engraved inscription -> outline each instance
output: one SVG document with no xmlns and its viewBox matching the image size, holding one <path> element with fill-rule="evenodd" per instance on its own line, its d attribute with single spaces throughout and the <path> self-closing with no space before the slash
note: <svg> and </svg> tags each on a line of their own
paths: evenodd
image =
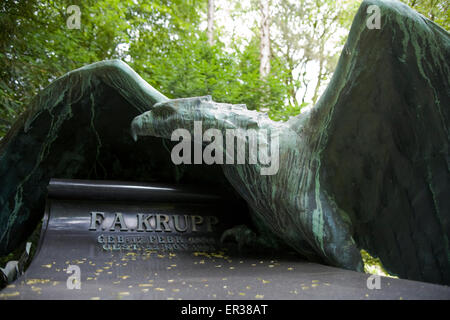
<svg viewBox="0 0 450 320">
<path fill-rule="evenodd" d="M 218 233 L 215 233 L 219 220 L 216 216 L 207 216 L 180 214 L 138 213 L 134 214 L 117 212 L 112 213 L 97 211 L 91 211 L 90 216 L 89 230 L 92 231 L 102 232 L 97 238 L 97 242 L 105 251 L 137 251 L 144 250 L 167 251 L 210 251 L 216 249 Z"/>
<path fill-rule="evenodd" d="M 113 231 L 135 231 L 142 232 L 146 231 L 167 232 L 175 232 L 182 233 L 187 231 L 190 232 L 213 232 L 213 227 L 219 223 L 218 217 L 214 216 L 184 215 L 150 214 L 138 213 L 132 217 L 134 219 L 129 219 L 129 214 L 127 220 L 122 213 L 118 212 L 109 215 L 112 215 L 112 219 L 107 219 L 109 218 L 107 213 L 103 212 L 92 211 L 90 214 L 90 224 L 89 231 L 96 231 L 106 230 Z"/>
<path fill-rule="evenodd" d="M 213 237 L 203 236 L 192 236 L 188 237 L 182 236 L 157 235 L 145 236 L 105 235 L 107 234 L 102 234 L 97 237 L 97 242 L 101 245 L 104 250 L 111 251 L 116 251 L 120 250 L 127 251 L 152 250 L 159 251 L 186 251 L 190 250 L 199 251 L 211 251 L 216 249 L 216 239 Z"/>
</svg>

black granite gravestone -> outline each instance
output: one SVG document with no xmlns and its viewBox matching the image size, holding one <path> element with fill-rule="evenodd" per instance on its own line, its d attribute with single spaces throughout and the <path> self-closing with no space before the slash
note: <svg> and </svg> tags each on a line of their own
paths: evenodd
<svg viewBox="0 0 450 320">
<path fill-rule="evenodd" d="M 239 254 L 231 245 L 224 247 L 219 240 L 223 231 L 233 225 L 229 212 L 242 212 L 242 222 L 246 222 L 246 207 L 222 195 L 199 189 L 156 184 L 71 180 L 52 180 L 49 185 L 46 209 L 39 247 L 31 265 L 24 275 L 0 292 L 0 298 L 7 299 L 119 299 L 124 298 L 145 299 L 365 299 L 450 298 L 450 287 L 382 277 L 368 281 L 369 275 L 302 261 L 294 256 L 252 255 Z"/>
</svg>

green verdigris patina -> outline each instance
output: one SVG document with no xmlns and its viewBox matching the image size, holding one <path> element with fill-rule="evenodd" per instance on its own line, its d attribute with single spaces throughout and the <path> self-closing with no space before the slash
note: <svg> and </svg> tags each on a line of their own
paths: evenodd
<svg viewBox="0 0 450 320">
<path fill-rule="evenodd" d="M 215 103 L 209 96 L 169 100 L 155 104 L 151 110 L 135 118 L 132 123 L 132 133 L 134 137 L 148 135 L 171 139 L 172 133 L 178 128 L 185 128 L 194 136 L 194 121 L 201 121 L 203 131 L 215 129 L 227 136 L 227 129 L 242 130 L 241 139 L 246 143 L 245 150 L 251 150 L 248 146 L 250 140 L 242 135 L 252 129 L 259 133 L 265 130 L 264 134 L 260 134 L 260 138 L 271 137 L 271 139 L 259 139 L 259 144 L 264 143 L 269 150 L 274 150 L 272 144 L 278 137 L 279 149 L 279 170 L 273 174 L 262 174 L 262 164 L 251 164 L 247 158 L 244 164 L 222 164 L 225 175 L 235 189 L 247 202 L 252 212 L 252 216 L 259 226 L 268 230 L 265 234 L 276 235 L 304 256 L 338 266 L 361 271 L 363 266 L 358 249 L 351 235 L 349 222 L 344 220 L 337 210 L 337 205 L 327 195 L 320 186 L 319 176 L 320 160 L 314 139 L 318 137 L 307 130 L 292 130 L 290 124 L 272 121 L 264 114 L 247 110 L 244 106 Z M 239 242 L 251 242 L 246 245 L 270 243 L 270 239 L 257 239 L 250 230 L 246 230 L 243 226 L 239 226 L 225 233 L 225 237 L 234 236 Z M 227 144 L 223 144 L 224 154 L 227 153 Z"/>
<path fill-rule="evenodd" d="M 30 111 L 19 120 L 0 146 L 0 177 L 2 184 L 0 203 L 0 250 L 3 254 L 14 248 L 40 216 L 49 177 L 68 178 L 118 178 L 148 181 L 172 179 L 180 173 L 171 162 L 162 142 L 178 127 L 192 132 L 194 120 L 202 121 L 203 129 L 243 129 L 266 130 L 279 138 L 279 171 L 274 175 L 261 175 L 260 164 L 222 165 L 223 173 L 234 189 L 248 203 L 258 234 L 241 226 L 224 233 L 245 244 L 272 245 L 281 240 L 306 257 L 344 268 L 363 270 L 359 250 L 363 248 L 379 258 L 389 271 L 405 278 L 450 284 L 450 158 L 449 154 L 450 60 L 450 36 L 446 31 L 399 2 L 370 0 L 363 2 L 356 16 L 336 70 L 327 89 L 315 107 L 285 123 L 273 122 L 263 114 L 246 110 L 244 106 L 215 103 L 208 97 L 169 100 L 147 84 L 125 64 L 119 61 L 102 62 L 76 70 L 57 80 L 37 96 Z M 209 175 L 204 166 L 199 170 L 186 168 L 185 174 L 208 183 L 223 178 L 217 172 Z M 369 29 L 366 24 L 369 5 L 378 5 L 381 16 L 381 29 Z M 133 136 L 144 136 L 134 143 L 129 134 L 130 122 Z"/>
</svg>

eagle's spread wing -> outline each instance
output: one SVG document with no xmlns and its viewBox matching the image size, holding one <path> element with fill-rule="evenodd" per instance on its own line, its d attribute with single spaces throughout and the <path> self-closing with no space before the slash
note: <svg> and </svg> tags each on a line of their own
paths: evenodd
<svg viewBox="0 0 450 320">
<path fill-rule="evenodd" d="M 320 157 L 320 185 L 334 200 L 344 215 L 351 220 L 355 240 L 360 247 L 379 257 L 388 270 L 405 278 L 450 284 L 450 161 L 449 150 L 450 128 L 450 38 L 449 33 L 400 2 L 370 0 L 363 2 L 356 16 L 337 68 L 330 84 L 311 114 L 311 119 L 308 125 L 317 138 L 314 142 Z M 366 24 L 368 16 L 367 10 L 370 5 L 378 5 L 381 15 L 381 29 L 369 29 Z M 299 120 L 292 120 L 293 128 L 300 126 Z"/>
<path fill-rule="evenodd" d="M 159 171 L 154 168 L 162 160 L 159 155 L 165 151 L 160 143 L 154 142 L 152 147 L 139 148 L 132 139 L 130 133 L 130 123 L 135 116 L 150 109 L 154 103 L 168 99 L 142 80 L 128 65 L 120 61 L 113 60 L 96 63 L 73 71 L 56 80 L 36 96 L 27 112 L 18 120 L 5 138 L 1 141 L 0 152 L 0 180 L 2 184 L 0 191 L 0 254 L 4 254 L 15 248 L 31 230 L 42 215 L 48 181 L 51 177 L 72 178 L 81 177 L 102 178 L 145 179 L 152 171 L 154 176 Z"/>
</svg>

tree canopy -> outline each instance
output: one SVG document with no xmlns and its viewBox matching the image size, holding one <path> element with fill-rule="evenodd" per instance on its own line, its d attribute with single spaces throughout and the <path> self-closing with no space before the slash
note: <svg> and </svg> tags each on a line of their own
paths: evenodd
<svg viewBox="0 0 450 320">
<path fill-rule="evenodd" d="M 246 103 L 248 108 L 267 112 L 274 120 L 286 120 L 291 116 L 298 114 L 302 108 L 315 103 L 331 77 L 343 44 L 342 40 L 330 39 L 339 31 L 345 38 L 354 14 L 361 1 L 352 0 L 338 1 L 249 0 L 246 11 L 238 0 L 216 1 L 216 17 L 228 13 L 231 17 L 249 15 L 258 16 L 260 1 L 269 2 L 271 29 L 270 74 L 263 79 L 260 75 L 260 29 L 258 24 L 248 21 L 251 34 L 244 36 L 235 33 L 229 42 L 224 40 L 224 27 L 216 24 L 213 43 L 208 38 L 207 28 L 202 26 L 207 19 L 208 0 L 160 0 L 144 1 L 122 0 L 25 0 L 4 0 L 0 4 L 0 137 L 3 136 L 36 93 L 58 77 L 78 67 L 101 60 L 116 58 L 122 59 L 155 88 L 171 98 L 206 95 L 211 95 L 216 102 Z M 407 4 L 447 29 L 450 24 L 448 1 L 420 1 L 404 0 Z M 80 28 L 69 29 L 67 21 L 73 13 L 67 10 L 72 4 L 80 8 Z"/>
</svg>

